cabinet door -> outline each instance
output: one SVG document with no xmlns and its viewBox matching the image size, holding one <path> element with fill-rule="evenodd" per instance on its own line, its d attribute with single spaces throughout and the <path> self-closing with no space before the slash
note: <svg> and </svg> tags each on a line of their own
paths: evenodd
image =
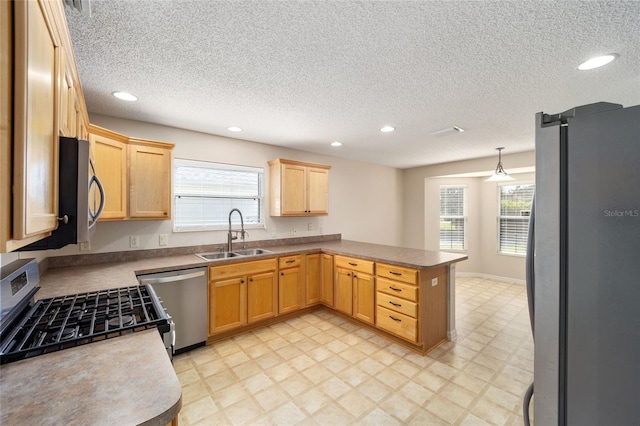
<svg viewBox="0 0 640 426">
<path fill-rule="evenodd" d="M 61 54 L 60 57 L 62 71 L 60 78 L 60 94 L 59 99 L 60 103 L 59 110 L 59 129 L 60 135 L 71 137 L 77 136 L 75 103 L 76 99 L 75 92 L 75 88 L 73 78 L 73 72 L 70 63 L 67 59 L 64 49 L 60 49 Z"/>
<path fill-rule="evenodd" d="M 307 306 L 319 303 L 320 299 L 321 268 L 321 254 L 311 254 L 306 256 L 306 288 L 305 297 Z"/>
<path fill-rule="evenodd" d="M 328 254 L 322 254 L 321 261 L 321 273 L 320 296 L 320 301 L 324 304 L 331 307 L 333 306 L 334 295 L 333 274 L 333 256 Z"/>
<path fill-rule="evenodd" d="M 277 281 L 275 271 L 271 271 L 265 273 L 249 276 L 247 287 L 247 319 L 248 323 L 254 322 L 272 317 L 277 314 Z"/>
<path fill-rule="evenodd" d="M 13 239 L 20 240 L 29 237 L 48 233 L 57 228 L 58 198 L 58 116 L 59 111 L 58 90 L 60 67 L 60 48 L 44 2 L 38 1 L 13 1 L 15 46 L 14 55 L 14 133 L 13 226 Z"/>
<path fill-rule="evenodd" d="M 91 134 L 90 139 L 91 147 L 95 164 L 96 174 L 102 183 L 105 191 L 105 206 L 99 220 L 112 219 L 123 219 L 127 217 L 127 145 L 123 142 L 118 141 L 98 134 Z"/>
<path fill-rule="evenodd" d="M 306 202 L 306 167 L 297 165 L 285 164 L 281 166 L 282 174 L 282 214 L 287 215 L 304 215 L 307 209 Z"/>
<path fill-rule="evenodd" d="M 375 289 L 373 276 L 359 272 L 357 273 L 353 273 L 353 281 L 354 295 L 353 304 L 354 308 L 353 317 L 372 324 L 374 323 L 375 301 Z"/>
<path fill-rule="evenodd" d="M 312 214 L 328 214 L 328 170 L 324 169 L 309 167 L 307 175 L 307 213 Z"/>
<path fill-rule="evenodd" d="M 334 293 L 334 307 L 338 310 L 352 316 L 353 310 L 353 288 L 352 271 L 336 267 Z"/>
<path fill-rule="evenodd" d="M 239 327 L 247 323 L 247 314 L 246 310 L 247 302 L 247 285 L 245 276 L 226 280 L 215 281 L 209 282 L 209 335 L 211 335 Z"/>
<path fill-rule="evenodd" d="M 135 144 L 129 146 L 129 169 L 130 191 L 129 217 L 136 218 L 147 218 L 170 219 L 171 201 L 171 150 L 162 148 Z"/>
<path fill-rule="evenodd" d="M 300 287 L 302 269 L 299 266 L 298 267 L 280 270 L 279 283 L 279 313 L 285 313 L 297 310 L 301 308 L 300 298 L 301 294 L 301 285 Z"/>
</svg>

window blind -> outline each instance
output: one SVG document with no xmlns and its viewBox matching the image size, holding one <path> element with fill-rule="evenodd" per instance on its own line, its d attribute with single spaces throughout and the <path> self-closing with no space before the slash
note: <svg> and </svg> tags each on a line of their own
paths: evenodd
<svg viewBox="0 0 640 426">
<path fill-rule="evenodd" d="M 174 232 L 220 229 L 228 227 L 228 220 L 230 209 L 237 208 L 242 212 L 245 225 L 264 225 L 263 206 L 263 169 L 250 167 L 181 159 L 175 159 L 173 172 L 174 192 Z M 233 215 L 232 224 L 240 224 L 239 215 Z"/>
<path fill-rule="evenodd" d="M 457 250 L 466 250 L 466 186 L 440 185 L 440 249 Z"/>
<path fill-rule="evenodd" d="M 498 251 L 501 253 L 525 255 L 527 244 L 527 234 L 532 201 L 535 188 L 534 184 L 498 185 L 499 197 L 498 240 Z"/>
</svg>

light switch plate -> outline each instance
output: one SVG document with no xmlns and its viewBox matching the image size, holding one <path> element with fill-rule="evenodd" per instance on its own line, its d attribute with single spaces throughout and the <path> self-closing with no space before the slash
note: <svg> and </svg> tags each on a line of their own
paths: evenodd
<svg viewBox="0 0 640 426">
<path fill-rule="evenodd" d="M 168 235 L 166 234 L 159 234 L 159 246 L 166 246 L 168 243 Z"/>
<path fill-rule="evenodd" d="M 130 236 L 130 247 L 133 248 L 138 248 L 139 246 L 139 236 L 135 235 L 131 235 L 133 236 Z"/>
<path fill-rule="evenodd" d="M 438 278 L 436 277 L 437 278 L 432 278 L 431 282 L 431 286 L 437 286 L 438 284 Z"/>
</svg>

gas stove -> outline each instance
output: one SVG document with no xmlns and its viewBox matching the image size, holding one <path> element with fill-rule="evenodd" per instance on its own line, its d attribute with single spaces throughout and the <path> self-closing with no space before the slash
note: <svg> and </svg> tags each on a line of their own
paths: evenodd
<svg viewBox="0 0 640 426">
<path fill-rule="evenodd" d="M 33 302 L 30 300 L 37 289 L 38 275 L 35 260 L 27 262 L 20 260 L 3 268 L 1 288 L 2 292 L 2 327 L 0 331 L 0 364 L 11 362 L 152 328 L 156 328 L 167 343 L 173 332 L 173 323 L 170 316 L 166 313 L 152 287 L 148 285 L 138 285 L 49 298 Z M 172 348 L 166 345 L 170 357 Z M 6 301 L 7 297 L 13 302 Z"/>
</svg>

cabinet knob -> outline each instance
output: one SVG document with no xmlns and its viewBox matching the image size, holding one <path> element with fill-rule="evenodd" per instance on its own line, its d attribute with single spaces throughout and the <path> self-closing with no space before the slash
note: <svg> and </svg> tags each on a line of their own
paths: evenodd
<svg viewBox="0 0 640 426">
<path fill-rule="evenodd" d="M 352 275 L 354 276 L 352 277 L 357 278 L 357 275 L 355 274 Z"/>
<path fill-rule="evenodd" d="M 284 273 L 282 272 L 279 274 L 282 276 L 284 276 Z"/>
<path fill-rule="evenodd" d="M 239 282 L 243 283 L 246 281 L 242 280 Z"/>
<path fill-rule="evenodd" d="M 168 214 L 168 212 L 163 212 L 163 215 L 167 216 Z"/>
</svg>

